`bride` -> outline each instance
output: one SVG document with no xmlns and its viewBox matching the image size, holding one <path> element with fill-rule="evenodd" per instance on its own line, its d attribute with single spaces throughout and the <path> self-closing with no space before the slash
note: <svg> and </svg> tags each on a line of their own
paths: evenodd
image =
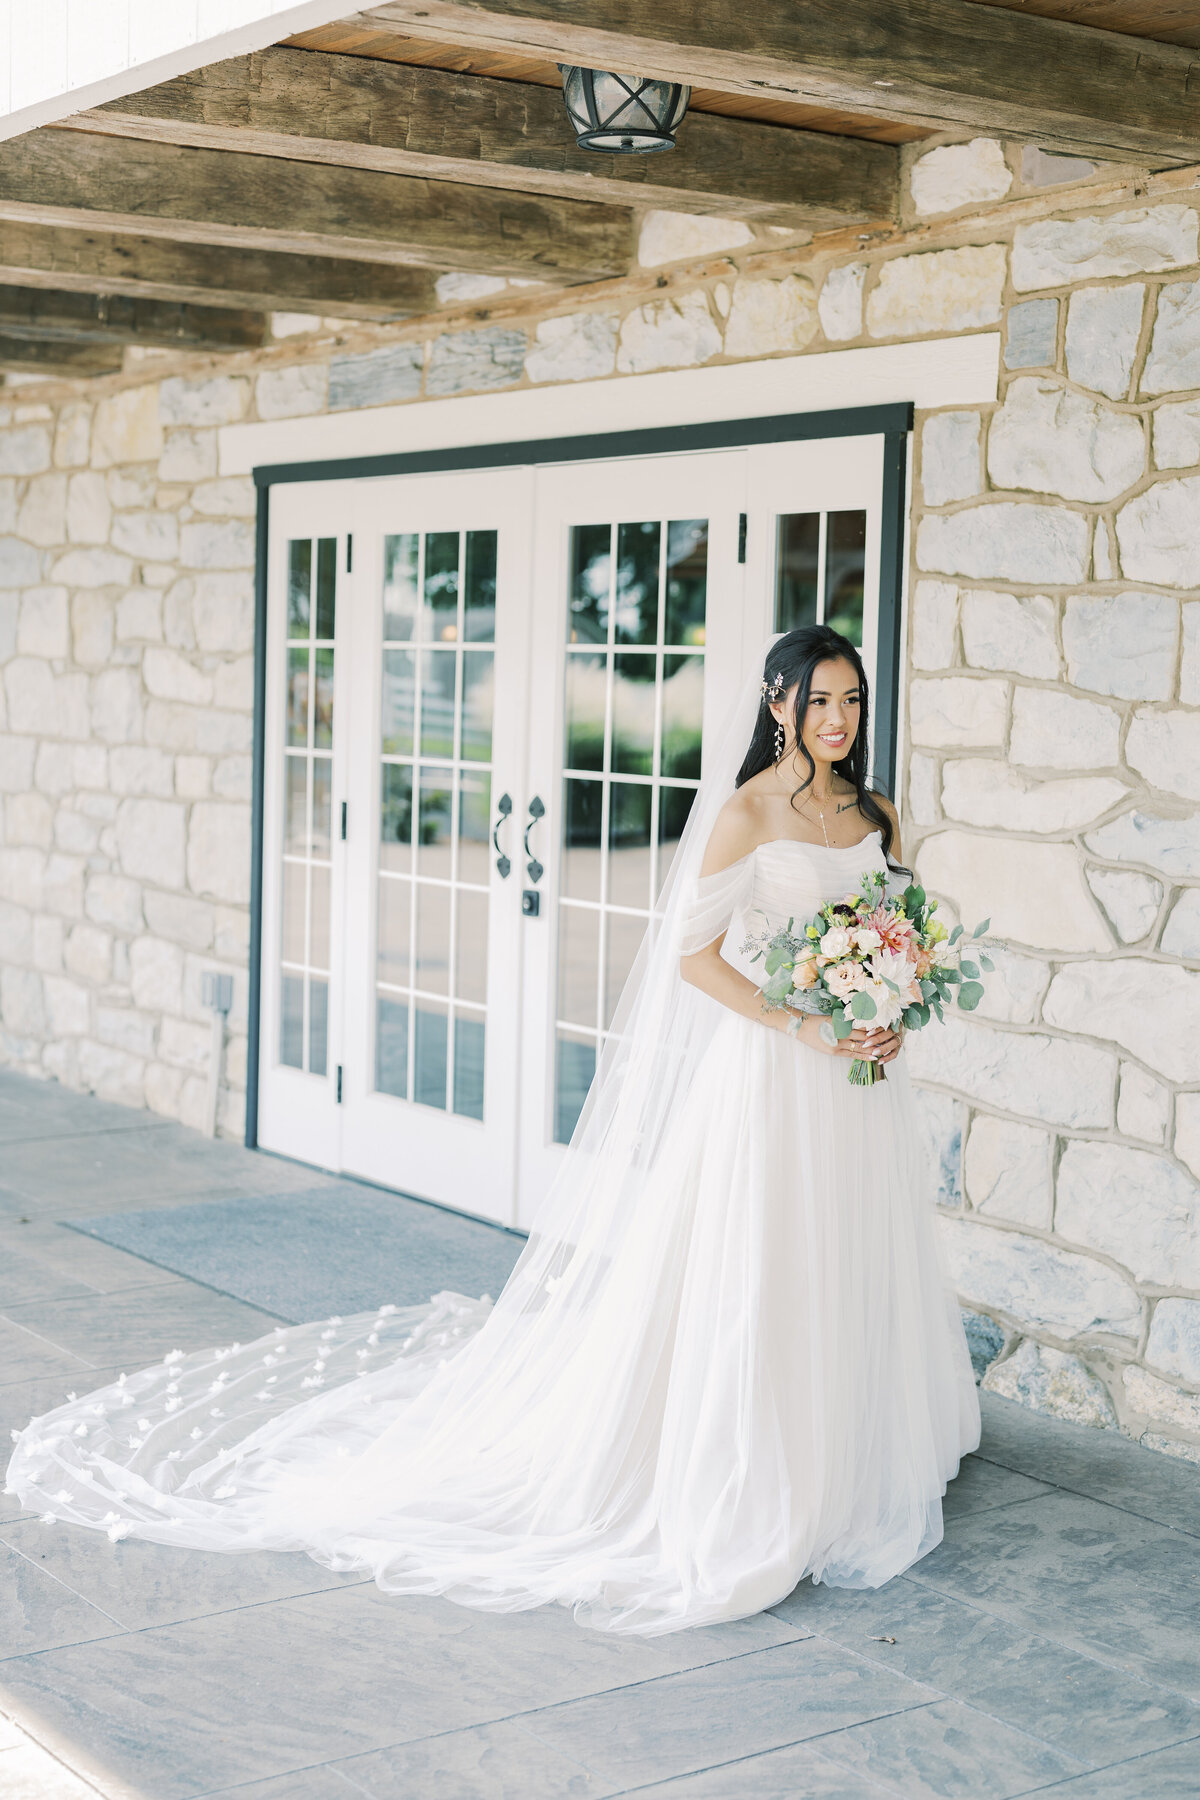
<svg viewBox="0 0 1200 1800">
<path fill-rule="evenodd" d="M 934 1237 L 931 1174 L 923 1160 L 899 1031 L 864 1031 L 831 1046 L 814 1016 L 764 1011 L 742 943 L 747 930 L 806 918 L 869 870 L 900 866 L 896 812 L 867 786 L 868 687 L 857 649 L 827 626 L 813 626 L 774 639 L 712 758 L 567 1156 L 511 1277 L 495 1302 L 442 1291 L 424 1305 L 276 1330 L 257 1342 L 182 1355 L 57 1408 L 18 1432 L 6 1489 L 45 1518 L 214 1551 L 299 1550 L 336 1570 L 368 1571 L 386 1592 L 440 1594 L 472 1607 L 510 1611 L 558 1601 L 595 1628 L 649 1636 L 752 1614 L 782 1600 L 801 1579 L 876 1588 L 929 1552 L 942 1538 L 941 1494 L 979 1438 L 979 1408 L 962 1325 Z M 868 1089 L 847 1082 L 847 1057 L 877 1057 L 887 1078 Z"/>
</svg>

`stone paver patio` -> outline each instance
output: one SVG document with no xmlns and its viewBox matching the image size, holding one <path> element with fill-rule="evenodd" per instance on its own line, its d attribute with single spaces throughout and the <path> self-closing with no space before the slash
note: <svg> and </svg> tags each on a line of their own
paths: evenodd
<svg viewBox="0 0 1200 1800">
<path fill-rule="evenodd" d="M 1200 1471 L 1107 1434 L 1039 1417 L 987 1394 L 984 1443 L 947 1494 L 945 1542 L 899 1580 L 868 1594 L 803 1586 L 768 1614 L 733 1625 L 642 1642 L 610 1640 L 577 1627 L 562 1608 L 495 1617 L 436 1601 L 394 1599 L 297 1556 L 211 1557 L 46 1525 L 0 1499 L 0 1794 L 7 1800 L 182 1800 L 217 1795 L 249 1800 L 542 1800 L 637 1794 L 663 1800 L 836 1800 L 1000 1800 L 1037 1792 L 1068 1800 L 1194 1800 L 1200 1792 Z M 104 1212 L 319 1186 L 314 1172 L 63 1090 L 4 1073 L 0 1078 L 0 1408 L 4 1434 L 64 1396 L 166 1353 L 260 1334 L 275 1317 L 72 1231 L 64 1221 Z"/>
</svg>

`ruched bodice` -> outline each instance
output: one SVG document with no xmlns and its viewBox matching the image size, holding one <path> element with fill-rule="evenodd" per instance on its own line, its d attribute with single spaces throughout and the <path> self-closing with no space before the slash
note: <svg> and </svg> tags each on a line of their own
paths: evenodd
<svg viewBox="0 0 1200 1800">
<path fill-rule="evenodd" d="M 739 950 L 747 931 L 761 931 L 764 922 L 774 926 L 785 925 L 790 917 L 805 923 L 826 901 L 839 898 L 852 889 L 864 871 L 887 869 L 880 831 L 875 830 L 851 846 L 826 846 L 788 838 L 770 840 L 759 845 L 728 868 L 697 879 L 695 895 L 684 914 L 680 952 L 691 955 L 726 932 L 722 956 L 740 968 L 748 967 Z"/>
</svg>

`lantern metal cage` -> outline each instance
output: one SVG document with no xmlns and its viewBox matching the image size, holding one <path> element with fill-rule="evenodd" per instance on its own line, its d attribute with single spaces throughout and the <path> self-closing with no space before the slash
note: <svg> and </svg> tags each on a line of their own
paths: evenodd
<svg viewBox="0 0 1200 1800">
<path fill-rule="evenodd" d="M 648 153 L 674 149 L 676 130 L 690 102 L 691 88 L 683 84 L 560 64 L 566 107 L 580 147 L 612 153 Z"/>
</svg>

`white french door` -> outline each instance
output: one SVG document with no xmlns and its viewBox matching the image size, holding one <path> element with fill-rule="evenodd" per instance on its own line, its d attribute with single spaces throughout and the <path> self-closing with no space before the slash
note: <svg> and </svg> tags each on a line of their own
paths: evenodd
<svg viewBox="0 0 1200 1800">
<path fill-rule="evenodd" d="M 274 493 L 268 579 L 268 675 L 259 1141 L 266 1146 L 508 1224 L 527 1226 L 555 1172 L 700 780 L 704 747 L 768 631 L 825 619 L 861 645 L 869 671 L 875 665 L 883 439 L 845 438 L 706 453 L 281 487 Z"/>
</svg>

